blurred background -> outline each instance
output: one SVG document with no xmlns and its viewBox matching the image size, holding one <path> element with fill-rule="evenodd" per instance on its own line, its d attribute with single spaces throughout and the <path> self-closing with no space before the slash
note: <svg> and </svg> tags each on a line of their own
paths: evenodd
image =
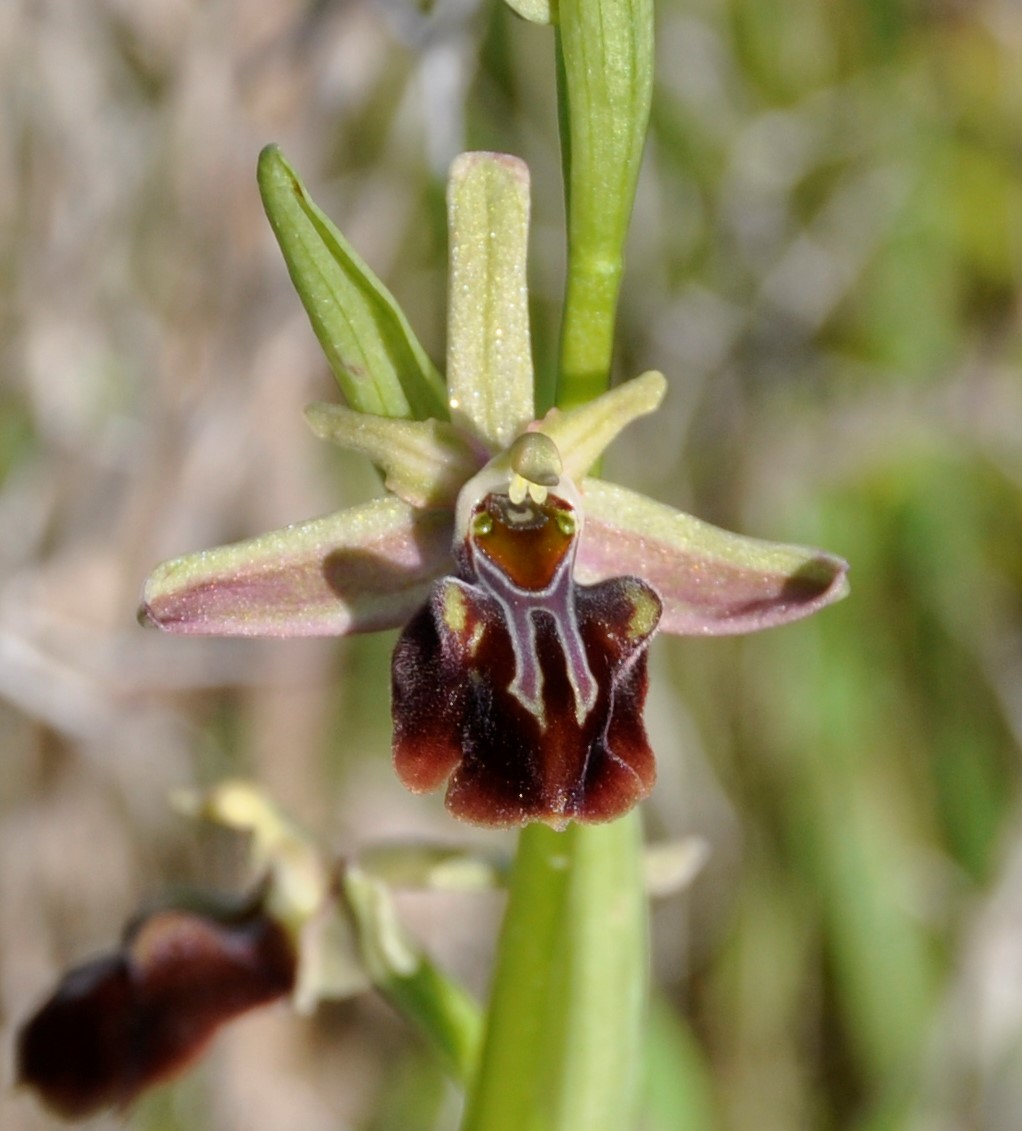
<svg viewBox="0 0 1022 1131">
<path fill-rule="evenodd" d="M 607 474 L 721 525 L 764 537 L 822 545 L 852 561 L 853 597 L 815 619 L 746 640 L 658 640 L 653 651 L 649 720 L 661 781 L 645 812 L 650 839 L 697 834 L 709 844 L 709 862 L 688 891 L 657 905 L 654 936 L 657 986 L 644 1130 L 1017 1131 L 1022 1105 L 1022 308 L 1022 9 L 1012 0 L 660 0 L 657 90 L 621 308 L 618 378 L 660 367 L 671 382 L 666 407 L 617 442 Z M 6 0 L 0 15 L 0 1124 L 11 1131 L 50 1131 L 60 1125 L 12 1085 L 12 1033 L 66 967 L 111 946 L 136 906 L 174 883 L 240 883 L 238 846 L 170 812 L 168 790 L 250 773 L 339 854 L 384 837 L 426 837 L 511 848 L 504 836 L 452 826 L 438 797 L 408 796 L 389 772 L 388 663 L 393 634 L 333 643 L 176 640 L 140 630 L 133 617 L 140 581 L 157 560 L 344 506 L 379 491 L 372 469 L 313 440 L 300 407 L 337 396 L 261 211 L 253 175 L 260 146 L 277 140 L 317 199 L 396 294 L 431 355 L 443 364 L 445 306 L 444 173 L 462 148 L 508 149 L 530 162 L 534 186 L 532 285 L 537 367 L 549 381 L 556 340 L 563 234 L 551 36 L 490 0 L 279 2 L 275 0 Z M 90 1126 L 165 1131 L 437 1131 L 455 1126 L 456 1101 L 429 1056 L 386 1006 L 367 995 L 301 1020 L 279 1006 L 232 1025 L 198 1069 L 123 1116 L 97 1117 Z M 402 905 L 433 953 L 482 991 L 500 903 L 495 895 L 415 896 Z"/>
</svg>

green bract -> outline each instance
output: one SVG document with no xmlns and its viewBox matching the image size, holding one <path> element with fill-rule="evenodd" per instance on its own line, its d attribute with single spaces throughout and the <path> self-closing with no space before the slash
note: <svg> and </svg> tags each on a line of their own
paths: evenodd
<svg viewBox="0 0 1022 1131">
<path fill-rule="evenodd" d="M 559 0 L 555 7 L 560 117 L 567 218 L 567 273 L 560 359 L 559 404 L 567 408 L 587 401 L 608 387 L 616 306 L 623 270 L 623 255 L 651 105 L 654 48 L 652 0 Z"/>
<path fill-rule="evenodd" d="M 446 415 L 443 381 L 418 342 L 392 296 L 313 201 L 277 146 L 267 146 L 259 156 L 258 182 L 266 212 L 310 321 L 348 404 L 360 411 L 396 417 L 421 418 Z"/>
</svg>

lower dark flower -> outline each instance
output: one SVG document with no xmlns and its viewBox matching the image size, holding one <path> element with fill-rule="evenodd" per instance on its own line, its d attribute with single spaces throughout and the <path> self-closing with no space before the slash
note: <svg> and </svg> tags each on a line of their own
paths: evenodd
<svg viewBox="0 0 1022 1131">
<path fill-rule="evenodd" d="M 19 1082 L 34 1089 L 51 1109 L 67 1119 L 82 1119 L 106 1107 L 127 1105 L 145 1089 L 182 1071 L 201 1053 L 221 1025 L 248 1010 L 289 994 L 295 983 L 296 957 L 289 935 L 281 925 L 252 903 L 239 909 L 210 912 L 179 908 L 161 909 L 143 917 L 128 928 L 121 948 L 75 968 L 63 977 L 53 994 L 20 1031 L 16 1049 Z"/>
</svg>

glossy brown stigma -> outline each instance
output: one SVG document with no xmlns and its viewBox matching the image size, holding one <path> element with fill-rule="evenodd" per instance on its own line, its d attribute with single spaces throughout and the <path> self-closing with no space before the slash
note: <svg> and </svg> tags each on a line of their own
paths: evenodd
<svg viewBox="0 0 1022 1131">
<path fill-rule="evenodd" d="M 557 570 L 573 545 L 577 524 L 573 508 L 563 500 L 551 495 L 541 504 L 527 496 L 521 503 L 513 503 L 507 495 L 491 494 L 480 504 L 473 516 L 470 535 L 475 546 L 519 589 L 534 591 L 548 589 Z"/>
</svg>

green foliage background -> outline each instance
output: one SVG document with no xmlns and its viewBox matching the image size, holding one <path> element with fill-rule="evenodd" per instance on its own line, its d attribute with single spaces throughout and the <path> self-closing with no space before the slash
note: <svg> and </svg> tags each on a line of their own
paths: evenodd
<svg viewBox="0 0 1022 1131">
<path fill-rule="evenodd" d="M 672 385 L 664 411 L 631 431 L 606 463 L 616 479 L 744 533 L 823 545 L 852 561 L 853 597 L 814 620 L 746 640 L 661 640 L 654 649 L 650 719 L 662 780 L 646 814 L 650 837 L 699 834 L 710 860 L 688 891 L 656 908 L 654 960 L 660 994 L 651 1035 L 646 1131 L 772 1128 L 1014 1131 L 1022 1105 L 1022 505 L 1022 388 L 1019 289 L 1022 248 L 1022 12 L 1009 0 L 963 4 L 898 0 L 660 0 L 657 91 L 622 300 L 618 376 L 660 367 Z M 533 308 L 538 370 L 550 382 L 563 255 L 551 36 L 491 1 L 332 3 L 14 0 L 0 16 L 0 1016 L 5 1041 L 62 968 L 108 946 L 143 897 L 181 879 L 238 883 L 237 851 L 169 814 L 166 790 L 232 773 L 254 773 L 339 852 L 385 835 L 502 840 L 448 823 L 437 798 L 407 797 L 388 771 L 387 666 L 391 638 L 275 643 L 175 640 L 144 633 L 132 623 L 138 585 L 155 560 L 336 508 L 377 491 L 371 469 L 319 446 L 302 425 L 301 404 L 334 392 L 258 204 L 254 159 L 265 141 L 280 141 L 316 197 L 397 295 L 434 359 L 443 360 L 445 241 L 442 189 L 447 163 L 462 148 L 511 150 L 529 161 L 534 179 Z M 225 1032 L 206 1064 L 128 1117 L 137 1128 L 429 1130 L 454 1126 L 455 1101 L 424 1054 L 385 1007 L 366 998 L 303 1021 L 273 1010 Z M 484 986 L 498 902 L 494 896 L 413 896 L 404 910 L 441 958 L 477 987 Z M 3 1092 L 0 1125 L 22 1131 L 55 1127 L 27 1096 Z"/>
</svg>

